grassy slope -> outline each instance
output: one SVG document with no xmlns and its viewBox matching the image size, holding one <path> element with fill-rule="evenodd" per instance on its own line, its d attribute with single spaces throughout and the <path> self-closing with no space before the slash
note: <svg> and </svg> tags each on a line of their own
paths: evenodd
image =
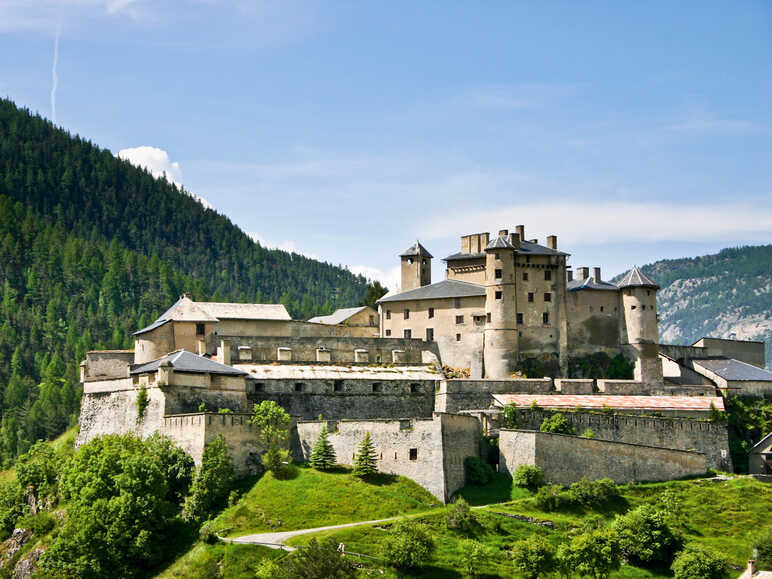
<svg viewBox="0 0 772 579">
<path fill-rule="evenodd" d="M 387 518 L 405 513 L 426 510 L 440 502 L 424 489 L 407 478 L 381 475 L 369 482 L 364 482 L 343 469 L 325 473 L 301 467 L 296 469 L 296 476 L 288 480 L 278 480 L 268 473 L 249 489 L 237 504 L 223 512 L 215 521 L 216 528 L 227 530 L 228 535 L 239 535 L 276 530 L 291 530 L 339 524 L 364 520 Z"/>
<path fill-rule="evenodd" d="M 750 553 L 751 535 L 763 526 L 769 524 L 772 501 L 772 486 L 746 478 L 738 478 L 723 482 L 700 480 L 622 486 L 624 500 L 604 513 L 578 509 L 553 513 L 545 513 L 537 510 L 531 498 L 523 498 L 475 512 L 481 524 L 469 536 L 446 530 L 443 515 L 426 516 L 422 519 L 430 526 L 438 547 L 434 566 L 426 569 L 421 576 L 459 576 L 460 562 L 458 547 L 460 540 L 473 538 L 491 547 L 491 556 L 487 558 L 479 572 L 497 576 L 511 576 L 513 571 L 505 549 L 515 541 L 535 533 L 540 534 L 556 545 L 565 540 L 571 532 L 590 516 L 602 515 L 609 523 L 616 513 L 646 503 L 656 503 L 663 490 L 671 488 L 679 495 L 682 505 L 681 530 L 688 541 L 703 544 L 721 553 L 734 565 L 743 567 Z M 337 542 L 343 542 L 348 550 L 377 556 L 379 541 L 384 535 L 384 529 L 375 527 L 359 527 L 324 534 L 334 536 Z M 556 524 L 555 531 L 494 514 L 493 511 L 527 515 L 542 520 L 550 520 Z M 625 566 L 614 576 L 621 577 L 669 576 L 668 571 L 646 570 Z M 312 536 L 305 535 L 289 541 L 294 545 L 301 545 L 310 540 Z"/>
<path fill-rule="evenodd" d="M 239 578 L 253 578 L 260 561 L 265 558 L 281 556 L 284 552 L 255 545 L 243 545 L 223 543 L 210 545 L 199 542 L 158 576 L 161 579 L 179 578 L 194 579 L 210 579 L 216 577 Z"/>
</svg>

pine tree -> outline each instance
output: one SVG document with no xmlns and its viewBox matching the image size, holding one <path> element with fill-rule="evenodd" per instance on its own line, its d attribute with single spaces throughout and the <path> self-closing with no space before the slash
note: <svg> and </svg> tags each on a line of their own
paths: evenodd
<svg viewBox="0 0 772 579">
<path fill-rule="evenodd" d="M 328 438 L 328 431 L 326 423 L 322 428 L 318 438 L 312 450 L 309 461 L 312 467 L 318 470 L 329 470 L 336 462 L 336 457 L 334 449 Z"/>
<path fill-rule="evenodd" d="M 353 473 L 357 476 L 364 477 L 378 473 L 376 454 L 371 439 L 370 432 L 367 432 L 360 446 L 354 461 L 354 466 Z"/>
</svg>

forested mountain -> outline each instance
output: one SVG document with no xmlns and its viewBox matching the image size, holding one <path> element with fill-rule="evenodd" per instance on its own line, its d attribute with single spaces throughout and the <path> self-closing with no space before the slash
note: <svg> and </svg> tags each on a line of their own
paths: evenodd
<svg viewBox="0 0 772 579">
<path fill-rule="evenodd" d="M 658 294 L 659 327 L 661 343 L 690 344 L 704 336 L 766 341 L 767 367 L 772 361 L 772 245 L 725 248 L 716 254 L 692 258 L 658 261 L 642 267 L 644 272 L 662 286 Z"/>
<path fill-rule="evenodd" d="M 6 100 L 0 100 L 0 393 L 3 419 L 0 423 L 0 459 L 7 459 L 26 450 L 34 439 L 56 435 L 78 416 L 77 365 L 87 349 L 131 347 L 131 332 L 150 323 L 186 290 L 199 300 L 284 303 L 295 318 L 331 313 L 335 308 L 360 304 L 371 288 L 365 279 L 344 269 L 294 254 L 263 248 L 222 215 L 206 208 L 185 192 L 81 138 L 73 136 Z"/>
</svg>

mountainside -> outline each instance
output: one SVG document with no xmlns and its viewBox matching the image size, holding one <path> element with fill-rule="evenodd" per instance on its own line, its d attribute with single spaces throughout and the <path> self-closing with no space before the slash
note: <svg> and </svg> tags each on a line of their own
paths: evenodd
<svg viewBox="0 0 772 579">
<path fill-rule="evenodd" d="M 185 192 L 78 137 L 74 137 L 7 100 L 0 100 L 0 395 L 3 399 L 0 426 L 0 461 L 25 451 L 35 439 L 55 436 L 78 417 L 78 363 L 88 349 L 131 347 L 131 332 L 150 323 L 186 290 L 199 300 L 284 303 L 295 318 L 330 313 L 337 307 L 358 305 L 374 287 L 348 270 L 286 252 L 263 248 L 222 215 L 204 207 Z"/>
<path fill-rule="evenodd" d="M 716 254 L 692 258 L 658 261 L 642 267 L 644 272 L 662 286 L 658 294 L 659 326 L 661 343 L 690 344 L 704 336 L 766 341 L 767 367 L 772 361 L 772 245 L 725 248 Z"/>
</svg>

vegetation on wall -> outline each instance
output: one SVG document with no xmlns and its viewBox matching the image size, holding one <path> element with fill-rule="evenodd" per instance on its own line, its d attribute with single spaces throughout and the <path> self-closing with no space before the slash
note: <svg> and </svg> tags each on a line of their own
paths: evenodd
<svg viewBox="0 0 772 579">
<path fill-rule="evenodd" d="M 748 451 L 765 436 L 772 431 L 772 397 L 759 398 L 730 396 L 725 399 L 726 416 L 729 438 L 730 451 L 735 471 L 743 473 L 748 472 Z"/>
<path fill-rule="evenodd" d="M 568 365 L 568 378 L 605 379 L 633 379 L 633 365 L 621 354 L 611 357 L 601 351 L 590 355 L 569 358 Z M 548 360 L 537 358 L 526 358 L 517 362 L 516 371 L 527 378 L 540 378 L 544 377 L 559 378 L 564 377 L 560 370 L 560 366 L 557 357 L 554 356 Z"/>
</svg>

